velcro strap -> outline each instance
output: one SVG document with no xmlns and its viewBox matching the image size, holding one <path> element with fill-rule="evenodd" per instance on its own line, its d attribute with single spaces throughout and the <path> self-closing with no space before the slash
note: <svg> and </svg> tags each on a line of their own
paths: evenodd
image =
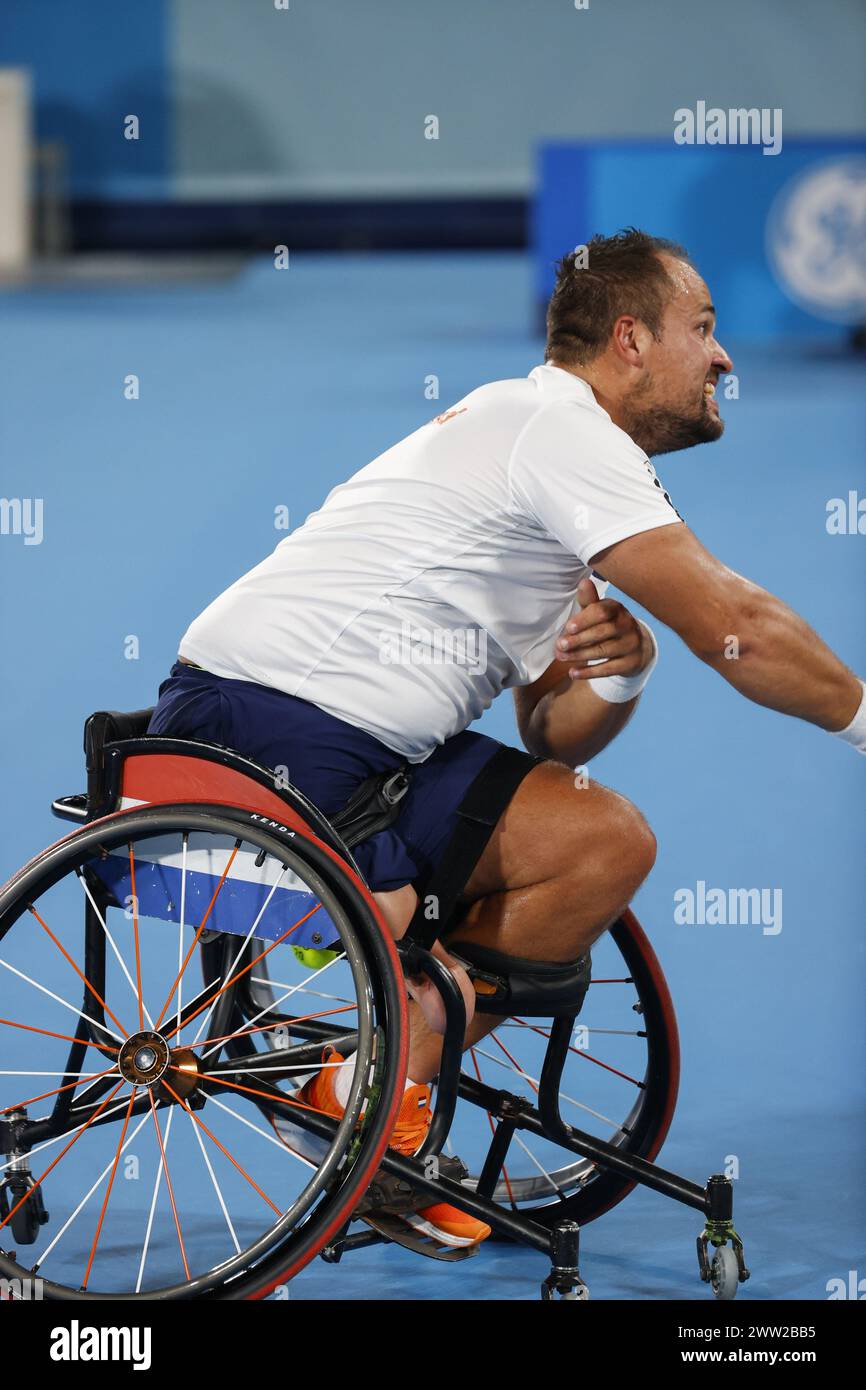
<svg viewBox="0 0 866 1390">
<path fill-rule="evenodd" d="M 476 1010 L 500 1016 L 521 1015 L 539 1017 L 576 1016 L 580 1011 L 591 980 L 591 957 L 588 951 L 574 962 L 547 962 L 508 955 L 492 948 L 452 938 L 448 944 L 448 951 L 466 966 L 476 990 Z"/>
</svg>

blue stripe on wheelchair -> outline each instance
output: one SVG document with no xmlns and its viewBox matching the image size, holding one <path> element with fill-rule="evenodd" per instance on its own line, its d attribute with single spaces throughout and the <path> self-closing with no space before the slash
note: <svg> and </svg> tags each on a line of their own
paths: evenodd
<svg viewBox="0 0 866 1390">
<path fill-rule="evenodd" d="M 226 878 L 206 922 L 206 929 L 246 937 L 271 892 L 270 885 Z M 136 864 L 135 881 L 139 916 L 179 923 L 183 874 L 177 866 L 138 860 Z M 314 908 L 318 900 L 311 891 L 293 887 L 277 887 L 255 928 L 255 937 L 274 942 Z M 187 868 L 183 920 L 195 929 L 200 925 L 219 882 L 220 875 Z M 338 940 L 338 932 L 324 907 L 320 906 L 311 916 L 286 937 L 286 944 L 323 949 Z M 128 861 L 113 855 L 104 860 L 90 861 L 90 866 L 123 907 L 131 902 L 132 888 Z"/>
</svg>

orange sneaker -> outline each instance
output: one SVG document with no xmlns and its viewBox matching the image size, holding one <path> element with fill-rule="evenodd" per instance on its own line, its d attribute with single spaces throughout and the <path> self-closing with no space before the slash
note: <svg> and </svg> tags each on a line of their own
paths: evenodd
<svg viewBox="0 0 866 1390">
<path fill-rule="evenodd" d="M 446 1203 L 438 1203 L 417 1211 L 403 1214 L 403 1219 L 415 1229 L 436 1239 L 441 1243 L 456 1247 L 472 1246 L 481 1242 L 491 1234 L 490 1226 Z"/>
<path fill-rule="evenodd" d="M 415 1228 L 447 1245 L 464 1247 L 479 1243 L 490 1235 L 491 1227 L 446 1203 L 437 1203 L 413 1213 L 401 1213 L 402 1219 Z M 431 1091 L 427 1084 L 412 1084 L 406 1088 L 389 1145 L 395 1151 L 405 1156 L 412 1157 L 424 1141 L 432 1118 L 430 1107 Z M 295 1093 L 295 1099 L 335 1118 L 343 1114 L 344 1108 L 336 1098 L 334 1080 L 337 1068 L 344 1060 L 335 1050 L 327 1050 L 323 1055 L 323 1067 Z"/>
</svg>

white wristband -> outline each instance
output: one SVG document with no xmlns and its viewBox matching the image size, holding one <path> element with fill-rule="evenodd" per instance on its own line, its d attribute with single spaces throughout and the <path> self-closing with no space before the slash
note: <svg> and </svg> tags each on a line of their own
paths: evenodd
<svg viewBox="0 0 866 1390">
<path fill-rule="evenodd" d="M 652 643 L 653 653 L 648 665 L 635 676 L 616 675 L 600 677 L 589 682 L 593 691 L 602 699 L 611 703 L 624 703 L 637 697 L 646 685 L 654 669 L 658 659 L 658 646 L 653 631 L 647 624 L 640 622 L 641 629 L 647 633 Z"/>
<path fill-rule="evenodd" d="M 848 726 L 838 731 L 834 731 L 835 735 L 851 745 L 859 752 L 866 754 L 866 683 L 860 681 L 864 693 L 857 711 Z"/>
</svg>

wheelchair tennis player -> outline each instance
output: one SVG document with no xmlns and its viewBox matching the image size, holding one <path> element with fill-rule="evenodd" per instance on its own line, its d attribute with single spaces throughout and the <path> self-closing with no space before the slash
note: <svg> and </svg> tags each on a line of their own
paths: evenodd
<svg viewBox="0 0 866 1390">
<path fill-rule="evenodd" d="M 602 596 L 590 574 L 612 584 L 681 636 L 691 651 L 751 701 L 818 725 L 866 753 L 866 688 L 793 610 L 710 555 L 676 511 L 649 458 L 715 440 L 724 432 L 715 387 L 733 363 L 715 337 L 715 315 L 707 287 L 681 247 L 633 229 L 588 243 L 587 265 L 563 258 L 548 311 L 545 361 L 523 378 L 484 384 L 333 489 L 319 510 L 208 606 L 186 630 L 148 731 L 220 742 L 286 774 L 327 815 L 336 814 L 368 778 L 382 786 L 402 766 L 410 778 L 394 822 L 356 846 L 354 854 L 396 939 L 417 926 L 458 981 L 468 1009 L 467 1047 L 495 1027 L 463 965 L 517 978 L 542 971 L 565 984 L 583 967 L 592 944 L 621 913 L 654 865 L 655 839 L 640 810 L 616 792 L 573 774 L 623 730 L 658 657 L 654 635 L 621 602 Z M 420 976 L 411 980 L 409 1080 L 392 1147 L 416 1153 L 426 1133 L 444 1023 L 440 995 Z M 471 1245 L 489 1235 L 489 1227 L 442 1203 L 405 1218 L 446 1244 Z M 349 1091 L 353 1061 L 334 1055 L 303 1087 L 307 1102 L 338 1116 Z M 505 688 L 513 690 L 524 754 L 468 728 Z M 459 819 L 471 787 L 484 793 L 487 815 Z M 474 849 L 461 857 L 461 839 L 472 827 Z"/>
</svg>

